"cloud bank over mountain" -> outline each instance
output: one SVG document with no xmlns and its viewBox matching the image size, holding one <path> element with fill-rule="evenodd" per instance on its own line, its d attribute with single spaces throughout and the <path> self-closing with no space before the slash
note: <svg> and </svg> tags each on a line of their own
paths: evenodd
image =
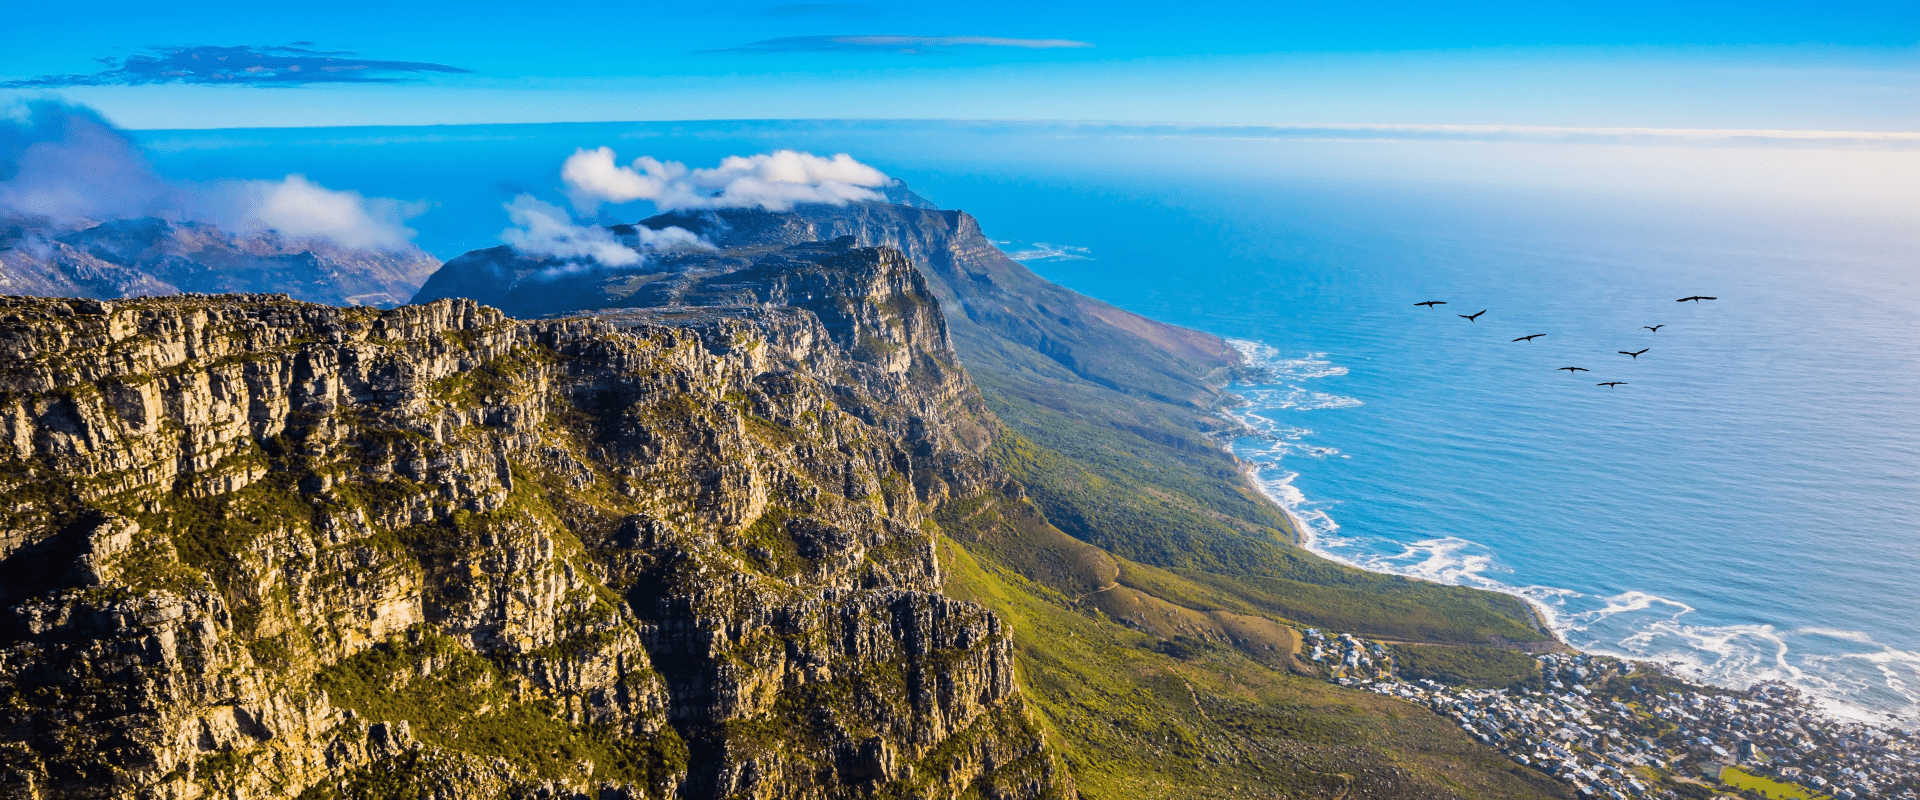
<svg viewBox="0 0 1920 800">
<path fill-rule="evenodd" d="M 355 191 L 328 189 L 297 173 L 278 180 L 221 181 L 200 185 L 200 217 L 233 233 L 254 234 L 272 231 L 294 239 L 325 239 L 349 248 L 393 250 L 407 245 L 415 233 L 403 223 L 425 211 L 429 204 L 382 198 L 368 198 Z"/>
<path fill-rule="evenodd" d="M 634 233 L 624 241 L 605 227 L 576 225 L 566 210 L 524 193 L 504 206 L 514 226 L 500 233 L 501 240 L 523 255 L 549 257 L 577 263 L 592 262 L 611 267 L 639 265 L 652 252 L 677 249 L 711 249 L 712 245 L 694 233 L 677 226 L 656 230 L 634 225 Z"/>
<path fill-rule="evenodd" d="M 748 156 L 728 156 L 715 168 L 693 169 L 682 163 L 641 156 L 626 166 L 618 165 L 614 149 L 604 147 L 578 150 L 564 162 L 561 176 L 572 204 L 583 214 L 594 214 L 603 203 L 621 204 L 638 200 L 651 201 L 661 210 L 756 207 L 783 212 L 799 204 L 819 203 L 835 205 L 883 199 L 875 189 L 892 185 L 897 181 L 842 152 L 828 158 L 790 149 Z"/>
<path fill-rule="evenodd" d="M 393 250 L 407 247 L 414 234 L 404 223 L 427 209 L 424 203 L 365 197 L 356 192 L 329 189 L 296 173 L 279 180 L 171 181 L 160 175 L 132 139 L 88 108 L 51 101 L 21 103 L 0 115 L 0 213 L 42 219 L 60 227 L 78 227 L 109 220 L 148 217 L 211 223 L 233 234 L 275 233 L 294 239 L 324 239 L 345 247 Z"/>
<path fill-rule="evenodd" d="M 284 46 L 165 46 L 149 48 L 149 52 L 120 59 L 100 58 L 109 68 L 93 74 L 46 75 L 0 83 L 0 88 L 58 88 L 84 86 L 166 84 L 170 83 L 290 87 L 318 83 L 392 83 L 413 80 L 423 73 L 470 74 L 470 70 L 437 63 L 363 59 L 345 51 L 316 51 L 303 46 L 311 43 L 299 42 Z"/>
</svg>

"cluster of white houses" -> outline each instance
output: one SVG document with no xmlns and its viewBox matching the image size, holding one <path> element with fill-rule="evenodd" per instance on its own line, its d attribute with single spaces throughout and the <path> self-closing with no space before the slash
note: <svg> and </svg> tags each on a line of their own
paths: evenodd
<svg viewBox="0 0 1920 800">
<path fill-rule="evenodd" d="M 1585 655 L 1539 655 L 1540 679 L 1501 689 L 1476 689 L 1397 677 L 1392 649 L 1346 634 L 1331 636 L 1309 630 L 1302 655 L 1325 669 L 1332 680 L 1418 703 L 1454 720 L 1468 734 L 1505 752 L 1517 762 L 1547 772 L 1574 785 L 1581 795 L 1616 799 L 1677 797 L 1682 784 L 1717 786 L 1720 793 L 1736 793 L 1719 782 L 1739 772 L 1801 787 L 1811 796 L 1850 800 L 1877 798 L 1920 800 L 1920 734 L 1841 721 L 1817 710 L 1788 686 L 1764 683 L 1744 692 L 1690 684 L 1624 660 Z"/>
</svg>

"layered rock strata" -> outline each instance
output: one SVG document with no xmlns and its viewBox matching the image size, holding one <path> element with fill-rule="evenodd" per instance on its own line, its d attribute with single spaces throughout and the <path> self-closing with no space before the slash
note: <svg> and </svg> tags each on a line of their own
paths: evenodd
<svg viewBox="0 0 1920 800">
<path fill-rule="evenodd" d="M 1071 797 L 1073 791 L 1019 697 L 1008 629 L 984 608 L 940 596 L 933 513 L 947 502 L 1017 488 L 980 458 L 993 423 L 955 359 L 937 303 L 899 252 L 838 244 L 760 251 L 710 271 L 672 307 L 526 324 L 464 299 L 387 310 L 326 308 L 272 296 L 202 296 L 105 302 L 0 298 L 0 797 L 560 796 L 637 797 Z"/>
</svg>

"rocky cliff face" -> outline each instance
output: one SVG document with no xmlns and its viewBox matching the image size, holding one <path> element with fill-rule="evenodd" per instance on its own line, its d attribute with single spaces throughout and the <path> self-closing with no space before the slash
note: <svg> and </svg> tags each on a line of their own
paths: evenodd
<svg viewBox="0 0 1920 800">
<path fill-rule="evenodd" d="M 1190 408 L 1206 408 L 1214 402 L 1229 370 L 1238 364 L 1238 354 L 1217 337 L 1145 318 L 1053 284 L 1007 257 L 982 234 L 977 221 L 965 212 L 937 209 L 913 196 L 905 203 L 852 203 L 844 206 L 806 205 L 785 213 L 748 209 L 674 212 L 639 223 L 654 230 L 678 225 L 725 249 L 776 247 L 848 237 L 858 246 L 896 248 L 921 267 L 930 289 L 946 310 L 961 351 L 968 363 L 1002 371 L 1028 369 L 1018 364 L 1034 354 L 1064 374 L 1124 394 Z M 639 303 L 616 293 L 578 292 L 574 283 L 561 287 L 537 279 L 544 263 L 501 247 L 458 256 L 428 280 L 414 299 L 419 302 L 446 297 L 474 297 L 520 317 Z M 632 236 L 633 226 L 614 226 L 616 235 Z"/>
<path fill-rule="evenodd" d="M 57 230 L 44 220 L 0 217 L 0 294 L 78 297 L 102 299 L 196 292 L 284 292 L 299 300 L 337 305 L 394 306 L 403 303 L 440 265 L 437 260 L 412 246 L 393 252 L 348 249 L 320 241 L 293 241 L 271 234 L 238 237 L 201 223 L 176 223 L 156 218 L 116 220 L 74 231 Z"/>
<path fill-rule="evenodd" d="M 982 607 L 941 597 L 932 513 L 950 502 L 1008 488 L 1009 481 L 980 458 L 992 422 L 953 356 L 944 323 L 921 278 L 898 252 L 839 245 L 774 250 L 712 270 L 670 307 L 526 324 L 467 300 L 383 310 L 326 308 L 268 296 L 186 297 L 118 302 L 0 299 L 0 797 L 544 796 L 653 797 L 1047 797 L 1073 794 L 1015 688 L 1009 630 Z"/>
<path fill-rule="evenodd" d="M 1210 406 L 1229 369 L 1239 364 L 1238 354 L 1218 337 L 1139 316 L 1047 281 L 1006 256 L 981 231 L 978 221 L 965 212 L 887 203 L 854 203 L 843 206 L 812 205 L 785 214 L 751 209 L 674 212 L 639 223 L 652 228 L 681 226 L 723 247 L 768 246 L 852 236 L 861 246 L 898 248 L 924 268 L 935 291 L 948 310 L 969 363 L 1010 347 L 1037 351 L 1080 378 L 1122 393 L 1183 406 Z"/>
</svg>

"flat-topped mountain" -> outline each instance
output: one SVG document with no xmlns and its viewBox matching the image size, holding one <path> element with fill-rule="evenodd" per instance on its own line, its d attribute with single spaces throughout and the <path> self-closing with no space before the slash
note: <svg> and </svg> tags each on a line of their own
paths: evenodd
<svg viewBox="0 0 1920 800">
<path fill-rule="evenodd" d="M 153 217 L 110 221 L 76 230 L 58 230 L 42 220 L 0 217 L 0 294 L 11 294 L 106 299 L 196 292 L 286 293 L 299 300 L 336 305 L 394 306 L 406 302 L 416 288 L 441 265 L 438 261 L 412 245 L 393 251 L 351 249 L 320 240 L 293 240 L 269 233 L 241 237 L 198 222 L 173 222 Z"/>
<path fill-rule="evenodd" d="M 732 209 L 664 214 L 639 223 L 652 228 L 679 226 L 724 247 L 765 246 L 850 236 L 863 246 L 896 247 L 921 267 L 949 313 L 963 350 L 986 354 L 1010 344 L 1038 352 L 1083 379 L 1126 394 L 1199 407 L 1211 405 L 1228 369 L 1239 363 L 1239 354 L 1216 336 L 1152 320 L 1050 282 L 1005 255 L 982 232 L 977 219 L 962 211 L 877 203 L 854 203 L 841 206 L 808 206 L 790 213 Z"/>
<path fill-rule="evenodd" d="M 918 266 L 946 310 L 961 348 L 970 362 L 1010 347 L 1037 353 L 1076 376 L 1120 392 L 1196 407 L 1209 405 L 1228 368 L 1238 363 L 1238 354 L 1217 337 L 1144 318 L 1047 281 L 1006 256 L 983 236 L 976 220 L 964 212 L 889 203 L 851 203 L 843 206 L 809 205 L 787 212 L 741 209 L 675 213 L 653 217 L 638 224 L 657 230 L 679 225 L 723 249 L 777 247 L 849 237 L 861 246 L 897 248 Z M 601 304 L 625 305 L 637 302 L 613 292 L 603 296 L 575 294 L 579 281 L 547 282 L 539 278 L 554 271 L 555 262 L 523 256 L 502 246 L 457 257 L 426 282 L 414 299 L 424 301 L 451 296 L 474 297 L 521 317 L 565 313 Z M 650 271 L 679 271 L 689 256 L 668 257 Z M 615 226 L 615 235 L 632 236 L 633 226 Z"/>
</svg>

